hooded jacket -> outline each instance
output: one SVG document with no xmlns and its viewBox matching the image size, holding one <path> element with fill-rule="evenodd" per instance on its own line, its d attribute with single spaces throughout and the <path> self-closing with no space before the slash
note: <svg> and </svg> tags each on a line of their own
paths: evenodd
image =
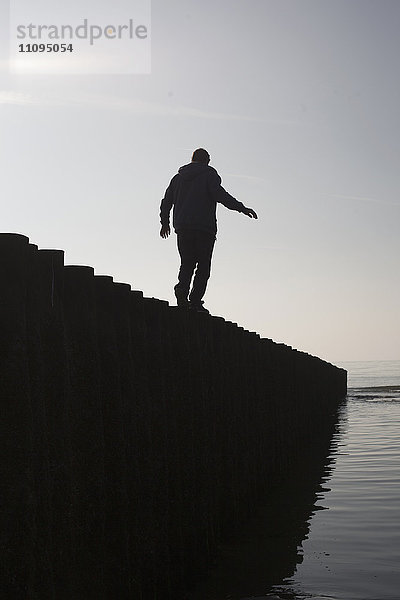
<svg viewBox="0 0 400 600">
<path fill-rule="evenodd" d="M 173 205 L 173 228 L 178 232 L 183 229 L 194 229 L 207 232 L 215 236 L 217 231 L 216 208 L 217 203 L 221 203 L 229 209 L 243 212 L 245 206 L 228 193 L 221 185 L 221 178 L 213 167 L 201 162 L 192 162 L 179 168 L 178 172 L 172 179 L 161 202 L 160 217 L 162 226 L 169 226 L 170 212 Z"/>
</svg>

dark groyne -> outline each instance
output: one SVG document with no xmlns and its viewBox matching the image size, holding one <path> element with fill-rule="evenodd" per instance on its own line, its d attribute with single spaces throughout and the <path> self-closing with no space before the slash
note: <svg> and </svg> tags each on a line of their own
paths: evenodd
<svg viewBox="0 0 400 600">
<path fill-rule="evenodd" d="M 0 350 L 1 449 L 0 598 L 37 600 L 183 599 L 183 591 L 211 563 L 219 541 L 236 529 L 303 448 L 331 434 L 333 416 L 346 391 L 346 372 L 321 360 L 259 336 L 221 318 L 183 312 L 104 276 L 95 276 L 92 267 L 64 265 L 62 250 L 40 250 L 22 235 L 0 233 L 1 323 Z"/>
</svg>

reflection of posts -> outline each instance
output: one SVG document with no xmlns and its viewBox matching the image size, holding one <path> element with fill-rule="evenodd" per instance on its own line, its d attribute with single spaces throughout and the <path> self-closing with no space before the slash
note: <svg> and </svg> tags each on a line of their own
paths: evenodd
<svg viewBox="0 0 400 600">
<path fill-rule="evenodd" d="M 205 293 L 210 273 L 212 256 L 217 229 L 216 212 L 216 206 L 219 202 L 229 209 L 242 213 L 251 218 L 258 218 L 254 210 L 246 207 L 227 192 L 221 185 L 221 179 L 216 170 L 209 165 L 210 157 L 207 151 L 201 148 L 194 151 L 191 163 L 181 167 L 176 175 L 172 179 L 166 191 L 160 207 L 161 228 L 160 236 L 165 239 L 170 235 L 170 211 L 173 206 L 173 225 L 177 235 L 177 241 L 181 262 L 178 278 L 178 282 L 174 288 L 178 306 L 191 308 L 197 311 L 208 312 L 203 306 L 202 299 Z M 195 268 L 196 270 L 191 290 L 190 289 Z"/>
</svg>

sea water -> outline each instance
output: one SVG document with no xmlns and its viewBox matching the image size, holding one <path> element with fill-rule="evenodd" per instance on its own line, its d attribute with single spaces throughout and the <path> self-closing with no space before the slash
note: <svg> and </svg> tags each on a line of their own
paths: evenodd
<svg viewBox="0 0 400 600">
<path fill-rule="evenodd" d="M 302 560 L 292 577 L 273 587 L 263 596 L 269 598 L 300 598 L 350 600 L 400 600 L 400 361 L 381 361 L 377 362 L 351 362 L 339 364 L 348 371 L 348 398 L 340 411 L 339 424 L 333 445 L 331 473 L 323 482 L 330 490 L 321 494 L 318 501 L 326 510 L 317 511 L 311 519 L 308 537 L 299 548 Z"/>
</svg>

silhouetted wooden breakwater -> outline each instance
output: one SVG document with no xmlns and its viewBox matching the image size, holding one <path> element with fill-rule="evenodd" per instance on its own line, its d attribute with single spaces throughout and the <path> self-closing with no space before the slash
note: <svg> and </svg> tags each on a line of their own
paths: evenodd
<svg viewBox="0 0 400 600">
<path fill-rule="evenodd" d="M 62 250 L 40 250 L 22 235 L 0 233 L 1 319 L 0 354 L 1 446 L 0 598 L 35 600 L 174 599 L 207 567 L 215 554 L 218 542 L 239 526 L 293 457 L 317 438 L 330 435 L 332 416 L 346 392 L 346 372 L 314 357 L 260 337 L 218 317 L 184 312 L 104 276 L 95 276 L 92 267 L 64 265 Z"/>
</svg>

